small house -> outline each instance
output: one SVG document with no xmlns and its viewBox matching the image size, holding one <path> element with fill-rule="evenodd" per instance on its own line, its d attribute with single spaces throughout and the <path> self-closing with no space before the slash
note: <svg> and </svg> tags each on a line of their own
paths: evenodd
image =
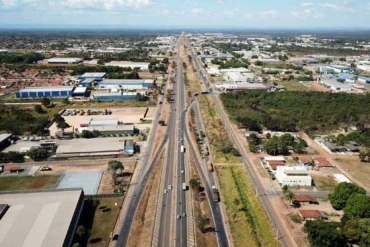
<svg viewBox="0 0 370 247">
<path fill-rule="evenodd" d="M 299 213 L 303 220 L 316 220 L 320 219 L 324 220 L 329 218 L 327 216 L 324 212 L 317 210 L 299 210 Z"/>
</svg>

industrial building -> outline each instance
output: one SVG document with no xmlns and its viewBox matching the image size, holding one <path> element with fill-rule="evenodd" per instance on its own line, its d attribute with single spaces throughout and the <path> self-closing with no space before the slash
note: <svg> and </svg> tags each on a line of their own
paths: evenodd
<svg viewBox="0 0 370 247">
<path fill-rule="evenodd" d="M 344 83 L 339 82 L 335 80 L 324 78 L 323 77 L 319 83 L 323 85 L 323 86 L 328 88 L 334 91 L 351 91 L 352 89 L 352 85 L 351 85 Z"/>
<path fill-rule="evenodd" d="M 277 166 L 275 176 L 280 185 L 295 186 L 311 186 L 312 184 L 312 178 L 309 174 L 309 172 L 305 167 L 301 166 L 290 167 L 286 166 Z"/>
<path fill-rule="evenodd" d="M 4 192 L 0 193 L 0 199 L 1 203 L 0 208 L 2 216 L 0 222 L 0 246 L 24 247 L 28 246 L 49 247 L 67 247 L 72 246 L 72 243 L 84 203 L 84 194 L 82 189 L 52 189 L 54 190 L 33 191 L 35 190 L 25 191 Z"/>
<path fill-rule="evenodd" d="M 83 80 L 90 79 L 94 79 L 96 81 L 102 81 L 104 78 L 106 74 L 105 72 L 93 72 L 89 73 L 86 73 L 80 76 L 79 79 Z"/>
<path fill-rule="evenodd" d="M 96 82 L 96 80 L 92 78 L 87 78 L 89 79 L 85 79 L 79 82 L 78 85 L 78 86 L 87 87 L 92 87 Z"/>
<path fill-rule="evenodd" d="M 246 90 L 266 90 L 267 88 L 264 84 L 260 83 L 254 83 L 244 82 L 242 83 L 231 83 L 217 84 L 215 87 L 220 90 L 225 91 L 229 91 Z"/>
<path fill-rule="evenodd" d="M 151 80 L 133 79 L 128 80 L 124 79 L 107 79 L 100 82 L 99 83 L 99 88 L 103 89 L 106 88 L 111 89 L 115 89 L 140 90 L 149 89 L 154 83 L 155 85 L 155 80 Z"/>
<path fill-rule="evenodd" d="M 137 68 L 142 71 L 146 71 L 149 70 L 150 63 L 146 62 L 140 62 L 122 61 L 112 61 L 108 63 L 105 63 L 106 66 L 116 66 L 124 68 L 131 68 L 132 70 L 136 68 Z"/>
<path fill-rule="evenodd" d="M 87 87 L 76 87 L 73 91 L 72 96 L 86 97 L 87 91 Z"/>
<path fill-rule="evenodd" d="M 100 91 L 93 91 L 90 96 L 91 100 L 94 101 L 108 102 L 117 101 L 121 101 L 136 100 L 137 98 L 138 97 L 136 92 L 120 92 L 112 90 L 106 91 L 98 90 Z"/>
<path fill-rule="evenodd" d="M 358 79 L 359 82 L 366 83 L 370 83 L 370 78 L 361 76 L 359 76 Z"/>
<path fill-rule="evenodd" d="M 80 63 L 84 60 L 80 58 L 51 58 L 46 61 L 50 64 L 75 64 Z"/>
<path fill-rule="evenodd" d="M 326 68 L 335 72 L 336 73 L 341 73 L 350 74 L 354 72 L 354 69 L 351 68 L 346 66 L 336 65 L 327 65 Z"/>
<path fill-rule="evenodd" d="M 73 86 L 52 86 L 50 87 L 26 87 L 16 92 L 16 97 L 19 98 L 40 98 L 44 97 L 59 98 L 65 98 L 71 96 L 72 96 L 74 88 Z"/>
</svg>

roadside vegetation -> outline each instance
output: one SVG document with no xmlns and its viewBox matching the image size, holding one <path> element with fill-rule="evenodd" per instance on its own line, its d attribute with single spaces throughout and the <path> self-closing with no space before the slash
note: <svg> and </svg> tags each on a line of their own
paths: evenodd
<svg viewBox="0 0 370 247">
<path fill-rule="evenodd" d="M 251 183 L 243 168 L 240 166 L 227 166 L 217 168 L 217 174 L 219 178 L 221 193 L 222 191 L 222 199 L 226 206 L 226 210 L 228 217 L 235 246 L 280 246 L 280 245 L 261 204 L 258 197 L 256 197 L 255 192 Z"/>
</svg>

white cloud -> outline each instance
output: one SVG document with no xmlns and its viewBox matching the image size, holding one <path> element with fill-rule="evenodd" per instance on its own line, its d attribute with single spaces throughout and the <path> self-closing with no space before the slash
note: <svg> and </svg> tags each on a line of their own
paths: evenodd
<svg viewBox="0 0 370 247">
<path fill-rule="evenodd" d="M 201 8 L 196 7 L 191 9 L 191 13 L 195 15 L 201 14 L 205 11 Z"/>
<path fill-rule="evenodd" d="M 261 19 L 272 18 L 277 18 L 279 16 L 277 11 L 273 9 L 270 9 L 270 10 L 259 12 L 257 12 L 257 17 Z"/>
<path fill-rule="evenodd" d="M 333 10 L 333 11 L 342 12 L 352 13 L 356 12 L 354 6 L 355 5 L 354 2 L 347 0 L 345 0 L 340 3 L 331 3 L 327 2 L 319 5 L 321 6 L 321 7 Z"/>
<path fill-rule="evenodd" d="M 58 1 L 54 0 L 0 0 L 0 9 L 19 8 L 26 9 L 30 7 L 45 8 L 52 8 L 79 9 L 84 9 L 109 10 L 109 11 L 114 10 L 125 8 L 125 7 L 138 8 L 147 6 L 151 4 L 153 0 L 62 0 Z"/>
<path fill-rule="evenodd" d="M 305 2 L 300 5 L 303 7 L 312 7 L 314 4 L 311 2 Z"/>
<path fill-rule="evenodd" d="M 239 11 L 238 9 L 230 9 L 232 10 L 228 10 L 222 11 L 222 15 L 229 18 L 233 18 L 237 16 Z"/>
</svg>

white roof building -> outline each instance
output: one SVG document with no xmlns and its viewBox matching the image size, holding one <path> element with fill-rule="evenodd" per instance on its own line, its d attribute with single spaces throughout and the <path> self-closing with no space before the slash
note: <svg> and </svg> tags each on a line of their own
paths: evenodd
<svg viewBox="0 0 370 247">
<path fill-rule="evenodd" d="M 57 58 L 51 58 L 46 61 L 49 63 L 61 63 L 68 64 L 79 63 L 83 61 L 83 59 L 79 58 L 61 58 L 55 57 Z"/>
<path fill-rule="evenodd" d="M 312 184 L 312 178 L 309 173 L 309 172 L 305 167 L 301 166 L 290 167 L 286 166 L 279 166 L 276 168 L 276 172 L 275 176 L 277 180 L 281 185 L 296 186 L 311 186 Z"/>
<path fill-rule="evenodd" d="M 140 62 L 122 61 L 112 61 L 108 63 L 105 63 L 106 66 L 116 66 L 126 68 L 132 68 L 130 69 L 138 68 L 143 71 L 145 70 L 149 70 L 149 67 L 150 63 L 146 62 Z"/>
<path fill-rule="evenodd" d="M 352 183 L 352 181 L 347 178 L 349 177 L 347 177 L 343 174 L 333 174 L 334 178 L 337 183 L 345 182 L 348 183 Z"/>
</svg>

